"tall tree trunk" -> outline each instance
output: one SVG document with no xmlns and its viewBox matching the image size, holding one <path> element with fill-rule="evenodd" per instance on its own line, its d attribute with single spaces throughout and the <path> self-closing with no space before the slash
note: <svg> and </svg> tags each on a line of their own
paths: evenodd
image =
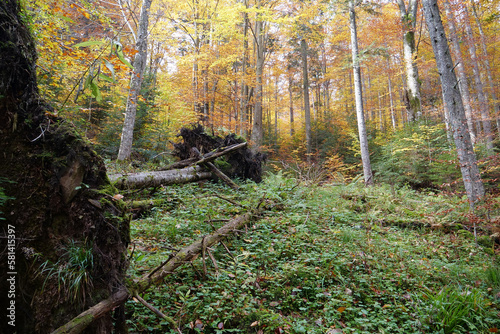
<svg viewBox="0 0 500 334">
<path fill-rule="evenodd" d="M 397 126 L 396 119 L 396 117 L 394 109 L 394 101 L 392 87 L 392 78 L 391 80 L 392 70 L 390 61 L 390 57 L 387 57 L 388 75 L 388 87 L 389 93 L 390 109 L 391 119 L 393 130 L 395 130 Z"/>
<path fill-rule="evenodd" d="M 407 8 L 403 0 L 398 0 L 399 8 L 404 31 L 403 40 L 403 50 L 407 88 L 405 101 L 406 99 L 409 120 L 413 121 L 420 118 L 422 114 L 421 106 L 420 89 L 418 70 L 416 63 L 416 54 L 415 33 L 417 18 L 418 0 L 409 0 L 408 6 Z"/>
<path fill-rule="evenodd" d="M 465 113 L 458 85 L 457 79 L 454 72 L 454 67 L 445 33 L 444 27 L 441 20 L 437 0 L 423 0 L 423 5 L 424 13 L 440 77 L 445 102 L 448 110 L 461 171 L 465 188 L 471 207 L 480 199 L 484 196 L 484 190 L 470 136 L 469 132 L 466 125 Z"/>
<path fill-rule="evenodd" d="M 141 11 L 138 30 L 136 48 L 138 52 L 135 56 L 133 64 L 133 71 L 131 77 L 129 93 L 126 106 L 124 123 L 122 131 L 120 146 L 117 159 L 122 160 L 129 159 L 131 154 L 133 141 L 133 134 L 139 95 L 142 85 L 147 59 L 147 47 L 149 12 L 152 0 L 144 0 Z"/>
<path fill-rule="evenodd" d="M 256 75 L 255 98 L 254 110 L 253 117 L 251 139 L 253 141 L 255 149 L 258 150 L 262 144 L 263 136 L 263 111 L 262 107 L 263 99 L 263 73 L 265 57 L 265 46 L 264 44 L 265 40 L 264 21 L 262 21 L 262 16 L 258 12 L 255 25 L 255 39 L 256 61 L 256 66 L 255 71 Z M 260 8 L 260 1 L 258 1 L 258 8 Z"/>
<path fill-rule="evenodd" d="M 247 83 L 246 83 L 248 55 L 248 35 L 249 23 L 248 14 L 246 11 L 243 15 L 244 15 L 243 45 L 242 71 L 241 85 L 240 102 L 240 135 L 247 138 L 248 134 L 248 127 L 247 122 L 249 93 L 249 89 Z M 249 6 L 245 0 L 246 7 Z"/>
<path fill-rule="evenodd" d="M 302 69 L 303 75 L 303 86 L 304 106 L 305 128 L 306 140 L 307 160 L 310 164 L 311 161 L 312 146 L 311 133 L 311 118 L 310 107 L 309 90 L 308 65 L 307 58 L 308 48 L 306 40 L 302 38 L 301 43 Z"/>
<path fill-rule="evenodd" d="M 476 50 L 474 38 L 470 23 L 470 20 L 467 7 L 465 5 L 464 10 L 465 17 L 464 18 L 465 25 L 465 29 L 467 36 L 469 51 L 471 58 L 471 62 L 473 71 L 473 75 L 475 83 L 476 92 L 479 104 L 479 108 L 481 116 L 482 121 L 482 125 L 486 142 L 487 148 L 491 153 L 493 149 L 493 134 L 492 132 L 488 104 L 486 96 L 484 92 L 484 86 L 482 82 Z"/>
<path fill-rule="evenodd" d="M 354 0 L 349 0 L 349 7 L 350 28 L 351 38 L 351 44 L 353 68 L 355 101 L 357 119 L 361 154 L 365 184 L 369 185 L 373 184 L 373 177 L 368 147 L 368 144 L 366 128 L 364 117 L 362 92 L 361 85 L 361 75 L 359 63 L 359 56 L 357 35 L 356 16 L 354 5 Z"/>
<path fill-rule="evenodd" d="M 443 2 L 448 21 L 448 26 L 452 43 L 456 63 L 456 67 L 459 81 L 458 81 L 461 94 L 464 106 L 465 114 L 469 131 L 473 145 L 476 140 L 476 136 L 474 131 L 471 101 L 467 79 L 467 77 L 464 66 L 464 63 L 460 46 L 460 42 L 456 30 L 455 18 L 452 11 L 451 6 L 448 0 L 444 0 Z"/>
<path fill-rule="evenodd" d="M 293 76 L 292 71 L 293 70 L 289 69 L 288 74 L 288 84 L 289 102 L 289 106 L 290 126 L 290 136 L 293 137 L 294 135 L 294 120 L 293 99 L 293 91 L 292 93 L 293 85 Z"/>
<path fill-rule="evenodd" d="M 488 87 L 490 91 L 491 99 L 493 103 L 493 108 L 496 121 L 497 130 L 500 137 L 500 102 L 497 98 L 495 90 L 495 83 L 494 83 L 492 71 L 489 59 L 488 54 L 486 39 L 479 16 L 478 16 L 476 8 L 474 1 L 471 1 L 471 5 L 473 10 L 473 14 L 475 18 L 479 31 L 481 40 L 481 44 L 484 60 L 484 64 L 487 74 L 488 83 Z"/>
</svg>

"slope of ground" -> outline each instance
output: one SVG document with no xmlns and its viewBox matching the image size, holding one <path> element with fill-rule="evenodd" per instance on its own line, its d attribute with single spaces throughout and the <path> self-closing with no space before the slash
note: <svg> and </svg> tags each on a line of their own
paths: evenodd
<svg viewBox="0 0 500 334">
<path fill-rule="evenodd" d="M 472 217 L 467 215 L 468 204 L 459 198 L 379 186 L 368 188 L 356 183 L 341 186 L 302 184 L 292 178 L 278 174 L 269 176 L 259 185 L 250 182 L 241 185 L 241 191 L 234 191 L 224 186 L 207 183 L 159 189 L 153 196 L 176 206 L 155 207 L 148 216 L 132 222 L 131 275 L 136 276 L 155 267 L 176 250 L 209 233 L 264 198 L 268 210 L 235 238 L 228 237 L 226 243 L 208 250 L 205 261 L 201 257 L 177 271 L 160 287 L 151 288 L 143 297 L 175 321 L 175 326 L 158 318 L 137 301 L 132 300 L 127 303 L 130 332 L 135 333 L 437 333 L 480 333 L 497 332 L 500 327 L 500 276 L 498 249 L 487 235 L 481 236 L 482 227 L 491 227 L 494 214 L 498 215 L 498 199 L 491 199 L 483 217 L 476 218 L 479 246 L 474 241 Z"/>
</svg>

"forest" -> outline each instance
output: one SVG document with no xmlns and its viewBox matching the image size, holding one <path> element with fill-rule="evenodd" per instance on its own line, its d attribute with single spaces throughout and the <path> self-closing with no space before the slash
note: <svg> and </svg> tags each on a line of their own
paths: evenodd
<svg viewBox="0 0 500 334">
<path fill-rule="evenodd" d="M 0 7 L 0 298 L 2 333 L 494 333 L 500 331 L 500 82 L 500 1 L 491 0 L 2 0 Z"/>
</svg>

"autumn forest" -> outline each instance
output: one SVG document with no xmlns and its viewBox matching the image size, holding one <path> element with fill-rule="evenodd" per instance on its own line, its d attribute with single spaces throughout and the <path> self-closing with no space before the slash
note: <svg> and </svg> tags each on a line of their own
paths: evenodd
<svg viewBox="0 0 500 334">
<path fill-rule="evenodd" d="M 0 0 L 0 300 L 2 333 L 292 333 L 497 333 L 500 329 L 500 28 L 500 2 L 496 0 Z"/>
<path fill-rule="evenodd" d="M 132 145 L 135 158 L 148 160 L 167 149 L 180 127 L 197 122 L 214 132 L 235 132 L 272 154 L 273 159 L 322 163 L 335 172 L 351 177 L 360 171 L 360 143 L 357 123 L 350 12 L 355 13 L 356 37 L 358 48 L 356 59 L 360 69 L 360 101 L 375 171 L 382 171 L 388 145 L 399 145 L 397 136 L 413 136 L 415 143 L 408 138 L 407 148 L 413 150 L 427 136 L 436 136 L 438 131 L 447 131 L 449 139 L 453 130 L 444 105 L 439 74 L 419 1 L 359 2 L 353 8 L 341 1 L 96 1 L 26 1 L 26 6 L 31 12 L 39 57 L 37 71 L 43 97 L 54 103 L 56 112 L 76 125 L 107 156 L 114 159 L 118 153 L 127 97 L 136 87 L 131 88 L 131 71 L 140 43 L 144 43 L 143 79 L 135 100 L 137 112 Z M 497 75 L 498 5 L 495 1 L 443 1 L 440 6 L 464 102 L 471 139 L 484 157 L 490 154 L 500 131 Z M 147 34 L 139 31 L 142 7 L 148 13 Z M 433 135 L 413 130 L 400 133 L 418 123 Z M 395 147 L 396 151 L 404 151 L 405 147 Z M 130 152 L 118 158 L 129 158 Z"/>
</svg>

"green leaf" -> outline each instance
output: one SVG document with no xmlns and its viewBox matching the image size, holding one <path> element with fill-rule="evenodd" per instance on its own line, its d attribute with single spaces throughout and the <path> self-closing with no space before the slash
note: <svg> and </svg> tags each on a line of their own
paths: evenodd
<svg viewBox="0 0 500 334">
<path fill-rule="evenodd" d="M 92 80 L 90 83 L 91 92 L 92 98 L 93 96 L 96 100 L 98 102 L 102 101 L 102 97 L 101 93 L 97 84 Z"/>
<path fill-rule="evenodd" d="M 84 42 L 73 45 L 73 47 L 79 48 L 80 47 L 86 47 L 94 45 L 101 45 L 105 42 L 101 41 L 87 41 L 85 42 Z"/>
<path fill-rule="evenodd" d="M 117 55 L 121 62 L 130 68 L 133 69 L 133 67 L 127 59 L 125 59 L 123 52 L 121 48 L 117 48 L 116 53 L 117 51 Z"/>
<path fill-rule="evenodd" d="M 105 65 L 111 73 L 112 74 L 113 82 L 115 81 L 115 73 L 113 64 L 111 63 L 106 59 L 103 60 Z"/>
<path fill-rule="evenodd" d="M 98 77 L 99 75 L 99 79 L 100 78 L 106 81 L 113 83 L 115 83 L 115 82 L 114 78 L 112 78 L 102 73 L 99 73 Z"/>
</svg>

